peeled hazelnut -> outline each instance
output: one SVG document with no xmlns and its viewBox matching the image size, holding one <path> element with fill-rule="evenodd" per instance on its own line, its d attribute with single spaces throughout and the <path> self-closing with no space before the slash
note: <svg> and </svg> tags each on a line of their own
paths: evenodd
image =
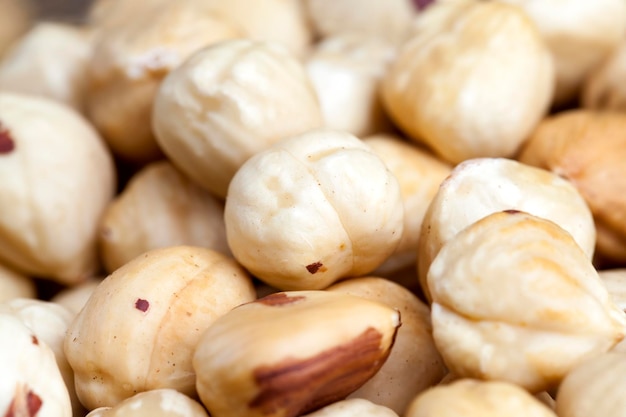
<svg viewBox="0 0 626 417">
<path fill-rule="evenodd" d="M 225 197 L 229 183 L 236 171 L 247 159 L 285 137 L 305 132 L 323 125 L 319 103 L 302 64 L 284 48 L 276 44 L 241 39 L 221 43 L 199 51 L 168 76 L 160 87 L 154 106 L 153 123 L 159 145 L 176 166 L 198 184 L 220 197 Z"/>
<path fill-rule="evenodd" d="M 352 278 L 330 286 L 327 290 L 357 296 L 384 304 L 400 312 L 403 325 L 398 329 L 393 347 L 385 363 L 377 373 L 361 387 L 351 394 L 347 398 L 362 398 L 387 407 L 401 415 L 405 412 L 408 405 L 417 394 L 439 382 L 446 372 L 443 361 L 434 344 L 430 319 L 430 311 L 426 305 L 407 289 L 391 281 L 375 277 Z"/>
<path fill-rule="evenodd" d="M 158 158 L 161 154 L 151 129 L 152 105 L 162 79 L 194 52 L 210 44 L 240 36 L 240 32 L 230 23 L 206 8 L 198 1 L 161 2 L 153 7 L 147 7 L 118 24 L 99 29 L 89 70 L 90 82 L 87 97 L 87 113 L 114 152 L 124 159 L 136 162 L 145 162 Z"/>
<path fill-rule="evenodd" d="M 626 269 L 611 269 L 607 270 L 600 270 L 598 273 L 608 291 L 612 301 L 621 309 L 626 312 Z M 612 351 L 626 352 L 626 338 L 613 347 Z"/>
<path fill-rule="evenodd" d="M 590 416 L 617 417 L 623 416 L 626 408 L 626 398 L 624 394 L 626 387 L 624 376 L 626 372 L 626 353 L 609 352 L 595 357 L 583 362 L 570 371 L 560 385 L 556 399 L 556 411 L 560 417 L 586 417 Z"/>
<path fill-rule="evenodd" d="M 91 35 L 87 29 L 68 24 L 48 22 L 40 22 L 19 40 L 0 64 L 0 91 L 7 91 L 42 96 L 57 100 L 82 111 L 87 80 L 86 71 L 91 54 L 92 42 Z"/>
<path fill-rule="evenodd" d="M 19 319 L 11 314 L 0 313 L 0 369 L 2 369 L 2 383 L 0 391 L 0 413 L 5 417 L 20 416 L 57 417 L 72 417 L 72 408 L 68 391 L 56 362 L 54 353 L 46 343 L 42 341 Z"/>
<path fill-rule="evenodd" d="M 595 221 L 597 232 L 597 243 L 596 250 L 600 258 L 620 263 L 626 263 L 626 166 L 623 162 L 626 157 L 626 113 L 601 113 L 588 110 L 570 110 L 547 118 L 541 122 L 526 144 L 519 157 L 522 162 L 550 170 L 574 184 L 589 206 Z"/>
<path fill-rule="evenodd" d="M 364 142 L 347 133 L 328 130 L 317 130 L 280 141 L 267 150 L 257 154 L 245 162 L 231 182 L 225 207 L 225 220 L 228 243 L 235 258 L 254 275 L 265 282 L 282 290 L 305 289 L 322 289 L 343 277 L 364 275 L 378 267 L 395 249 L 402 235 L 404 212 L 398 182 L 382 161 Z"/>
<path fill-rule="evenodd" d="M 99 239 L 104 267 L 111 272 L 143 253 L 153 249 L 170 246 L 185 245 L 205 247 L 229 254 L 223 217 L 223 203 L 188 179 L 166 160 L 147 165 L 135 174 L 122 192 L 108 207 L 101 222 Z"/>
<path fill-rule="evenodd" d="M 111 155 L 93 127 L 79 114 L 67 106 L 47 99 L 10 93 L 0 93 L 0 205 L 3 209 L 0 219 L 0 259 L 8 266 L 24 274 L 53 279 L 62 283 L 78 283 L 94 273 L 99 265 L 96 242 L 98 222 L 115 189 L 115 171 Z"/>
<path fill-rule="evenodd" d="M 426 277 L 430 266 L 440 249 L 459 232 L 474 222 L 492 213 L 504 210 L 520 210 L 553 221 L 571 234 L 589 260 L 593 257 L 596 235 L 592 214 L 584 199 L 573 185 L 552 172 L 537 168 L 512 160 L 500 158 L 480 158 L 467 161 L 455 167 L 450 176 L 444 180 L 426 213 L 423 221 L 419 243 L 417 266 L 420 283 L 425 294 L 429 298 L 429 290 L 426 284 Z"/>
<path fill-rule="evenodd" d="M 99 30 L 107 30 L 112 27 L 119 25 L 145 13 L 156 7 L 160 7 L 169 0 L 136 0 L 132 1 L 122 0 L 92 0 L 86 14 L 86 19 L 89 26 Z"/>
<path fill-rule="evenodd" d="M 380 82 L 395 52 L 394 45 L 377 38 L 355 33 L 344 33 L 327 38 L 317 44 L 305 63 L 307 71 L 319 99 L 326 127 L 346 131 L 360 137 L 390 129 L 390 123 L 383 108 L 379 93 Z"/>
<path fill-rule="evenodd" d="M 257 417 L 270 416 L 295 417 L 343 399 L 373 376 L 383 364 L 389 354 L 400 320 L 400 314 L 388 306 L 351 295 L 324 291 L 295 291 L 276 293 L 233 309 L 215 321 L 204 333 L 195 351 L 193 364 L 197 377 L 197 392 L 212 417 Z"/>
<path fill-rule="evenodd" d="M 388 408 L 364 399 L 355 398 L 353 399 L 347 399 L 333 403 L 303 417 L 398 417 L 398 414 Z"/>
<path fill-rule="evenodd" d="M 428 274 L 428 283 L 433 301 L 431 314 L 434 340 L 449 369 L 461 377 L 506 381 L 517 384 L 532 392 L 554 389 L 568 372 L 581 361 L 607 351 L 624 338 L 626 331 L 626 314 L 614 304 L 591 262 L 569 233 L 553 222 L 521 212 L 509 210 L 492 214 L 468 226 L 444 245 L 432 264 Z"/>
<path fill-rule="evenodd" d="M 59 304 L 69 310 L 72 314 L 77 315 L 87 302 L 91 295 L 102 281 L 102 277 L 92 277 L 87 280 L 78 284 L 61 290 L 55 295 L 51 299 L 52 302 Z"/>
<path fill-rule="evenodd" d="M 195 400 L 173 389 L 169 389 L 163 388 L 142 392 L 124 400 L 112 407 L 102 407 L 91 411 L 86 417 L 209 417 L 204 408 Z"/>
<path fill-rule="evenodd" d="M 556 417 L 555 413 L 523 389 L 513 384 L 499 381 L 480 381 L 468 379 L 462 379 L 447 385 L 442 385 L 431 389 L 418 396 L 413 402 L 405 417 L 428 417 L 432 416 L 443 417 L 469 416 L 496 417 L 506 416 L 511 417 L 517 416 L 524 417 Z"/>
<path fill-rule="evenodd" d="M 0 304 L 15 298 L 37 298 L 37 290 L 34 282 L 31 278 L 14 271 L 0 264 Z"/>
<path fill-rule="evenodd" d="M 81 402 L 89 409 L 105 406 L 111 406 L 142 391 L 161 388 L 173 388 L 187 395 L 195 395 L 195 376 L 191 362 L 193 353 L 202 333 L 221 315 L 238 305 L 255 299 L 254 289 L 248 274 L 231 259 L 213 250 L 184 246 L 152 250 L 132 260 L 107 277 L 96 289 L 69 329 L 65 341 L 66 356 L 75 373 L 76 389 Z"/>
<path fill-rule="evenodd" d="M 595 68 L 586 79 L 582 89 L 582 107 L 592 109 L 610 110 L 619 111 L 626 111 L 626 84 L 624 81 L 626 78 L 626 38 L 621 41 L 621 46 L 614 51 L 600 66 Z"/>
<path fill-rule="evenodd" d="M 19 0 L 0 0 L 0 10 L 3 10 L 0 14 L 0 58 L 3 58 L 4 55 L 21 36 L 26 33 L 32 24 L 33 18 L 33 13 L 31 1 Z"/>
<path fill-rule="evenodd" d="M 450 173 L 452 169 L 449 165 L 434 156 L 424 149 L 408 143 L 393 135 L 377 135 L 364 138 L 364 142 L 383 160 L 388 168 L 398 180 L 404 207 L 404 225 L 402 237 L 395 251 L 375 272 L 385 274 L 398 271 L 405 267 L 412 266 L 414 271 L 421 227 L 425 214 L 441 183 Z"/>
<path fill-rule="evenodd" d="M 416 34 L 401 48 L 383 80 L 382 89 L 384 103 L 391 117 L 411 139 L 426 144 L 444 159 L 454 163 L 477 157 L 511 157 L 549 108 L 554 83 L 552 62 L 548 50 L 533 23 L 519 8 L 497 1 L 456 0 L 436 2 L 418 16 Z"/>
</svg>

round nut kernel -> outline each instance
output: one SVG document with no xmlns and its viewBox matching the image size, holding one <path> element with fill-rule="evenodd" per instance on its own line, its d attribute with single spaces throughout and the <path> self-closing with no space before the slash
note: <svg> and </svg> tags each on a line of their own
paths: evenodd
<svg viewBox="0 0 626 417">
<path fill-rule="evenodd" d="M 400 323 L 400 313 L 385 305 L 351 295 L 325 291 L 294 291 L 276 293 L 233 309 L 214 322 L 204 333 L 195 351 L 193 364 L 197 377 L 197 392 L 212 417 L 259 417 L 271 415 L 295 417 L 340 400 L 360 386 L 377 372 L 388 356 Z"/>
<path fill-rule="evenodd" d="M 322 289 L 343 277 L 364 275 L 378 267 L 395 249 L 401 237 L 403 228 L 403 207 L 398 182 L 382 161 L 364 142 L 347 133 L 328 130 L 318 130 L 288 138 L 257 154 L 244 163 L 231 182 L 225 207 L 225 222 L 228 243 L 235 258 L 255 276 L 274 287 L 285 290 L 304 289 Z"/>
<path fill-rule="evenodd" d="M 626 111 L 626 85 L 623 81 L 626 77 L 626 38 L 622 40 L 620 47 L 615 50 L 607 59 L 588 76 L 582 90 L 582 107 L 590 109 L 594 109 L 620 111 Z"/>
<path fill-rule="evenodd" d="M 449 369 L 461 377 L 509 381 L 534 392 L 556 388 L 564 376 L 582 360 L 607 351 L 623 339 L 626 332 L 626 314 L 614 304 L 591 262 L 569 234 L 555 223 L 523 212 L 509 210 L 492 214 L 470 225 L 445 244 L 432 264 L 428 274 L 428 283 L 433 301 L 431 314 L 434 340 Z"/>
<path fill-rule="evenodd" d="M 206 410 L 195 400 L 173 389 L 163 388 L 142 392 L 124 400 L 112 407 L 101 407 L 93 410 L 85 417 L 192 417 L 208 417 Z"/>
<path fill-rule="evenodd" d="M 334 403 L 333 403 L 303 417 L 398 417 L 398 414 L 388 408 L 364 399 L 356 398 L 339 401 Z"/>
<path fill-rule="evenodd" d="M 159 145 L 174 164 L 195 182 L 220 197 L 225 197 L 229 183 L 237 170 L 247 159 L 285 137 L 305 132 L 323 125 L 319 103 L 302 64 L 280 45 L 241 39 L 222 43 L 200 50 L 168 76 L 160 87 L 154 106 L 153 117 L 154 129 Z"/>
</svg>

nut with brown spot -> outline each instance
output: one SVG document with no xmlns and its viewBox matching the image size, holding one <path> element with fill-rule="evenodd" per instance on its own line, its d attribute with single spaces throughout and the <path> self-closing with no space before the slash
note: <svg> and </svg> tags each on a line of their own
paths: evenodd
<svg viewBox="0 0 626 417">
<path fill-rule="evenodd" d="M 372 377 L 385 361 L 391 349 L 400 320 L 400 313 L 385 305 L 358 297 L 336 292 L 316 291 L 295 291 L 268 296 L 272 299 L 280 298 L 280 303 L 266 303 L 263 299 L 237 307 L 214 322 L 203 335 L 194 355 L 193 363 L 197 378 L 197 388 L 200 398 L 213 417 L 249 417 L 274 416 L 295 417 L 342 399 Z"/>
<path fill-rule="evenodd" d="M 173 389 L 164 388 L 151 390 L 139 393 L 118 403 L 113 407 L 101 407 L 93 410 L 85 417 L 192 417 L 208 417 L 206 410 L 195 400 Z"/>
</svg>

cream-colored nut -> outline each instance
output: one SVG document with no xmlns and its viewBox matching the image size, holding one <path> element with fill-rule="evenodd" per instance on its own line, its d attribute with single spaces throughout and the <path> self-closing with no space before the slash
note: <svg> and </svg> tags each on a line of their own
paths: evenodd
<svg viewBox="0 0 626 417">
<path fill-rule="evenodd" d="M 63 104 L 47 99 L 10 93 L 0 93 L 0 205 L 2 212 L 0 219 L 0 259 L 7 265 L 25 274 L 53 279 L 62 283 L 76 283 L 93 274 L 99 267 L 97 252 L 97 225 L 106 206 L 112 198 L 115 190 L 115 168 L 110 153 L 93 127 L 78 113 Z"/>
<path fill-rule="evenodd" d="M 626 39 L 624 39 L 619 47 L 598 67 L 590 73 L 582 87 L 581 99 L 583 108 L 606 110 L 626 111 L 626 84 L 624 81 L 626 78 Z"/>
<path fill-rule="evenodd" d="M 33 23 L 33 10 L 31 1 L 27 0 L 0 0 L 0 10 L 3 10 L 0 14 L 0 58 L 3 58 L 4 55 L 23 34 L 26 33 Z"/>
<path fill-rule="evenodd" d="M 619 308 L 626 312 L 626 269 L 618 268 L 619 269 L 600 270 L 598 273 L 609 293 L 612 300 L 617 306 Z M 626 352 L 626 338 L 612 348 L 612 351 Z"/>
<path fill-rule="evenodd" d="M 405 417 L 428 417 L 432 416 L 443 417 L 471 416 L 492 417 L 506 416 L 511 417 L 517 416 L 522 417 L 556 417 L 555 413 L 523 389 L 513 384 L 499 381 L 481 381 L 469 379 L 463 379 L 447 385 L 438 386 L 423 393 L 415 399 Z"/>
<path fill-rule="evenodd" d="M 425 143 L 443 158 L 454 163 L 477 157 L 511 157 L 546 112 L 552 96 L 554 77 L 551 57 L 535 26 L 519 8 L 497 1 L 456 0 L 436 2 L 416 18 L 419 24 L 415 35 L 402 47 L 383 80 L 382 89 L 384 103 L 391 117 L 412 140 Z"/>
<path fill-rule="evenodd" d="M 303 417 L 398 417 L 398 415 L 392 410 L 386 407 L 364 399 L 356 398 L 339 401 L 334 403 L 333 403 Z"/>
<path fill-rule="evenodd" d="M 388 168 L 398 180 L 403 201 L 405 215 L 403 233 L 399 244 L 394 253 L 376 270 L 374 274 L 388 274 L 410 266 L 415 267 L 416 257 L 421 227 L 426 211 L 437 192 L 442 181 L 451 173 L 452 167 L 423 149 L 406 142 L 395 136 L 386 134 L 367 137 L 363 139 L 385 163 Z"/>
<path fill-rule="evenodd" d="M 0 264 L 0 304 L 15 298 L 37 298 L 37 290 L 34 282 L 31 278 L 17 272 Z"/>
<path fill-rule="evenodd" d="M 348 294 L 385 304 L 401 313 L 402 325 L 398 330 L 390 355 L 380 370 L 360 388 L 351 394 L 348 398 L 362 398 L 387 407 L 402 416 L 411 401 L 417 394 L 439 382 L 444 376 L 446 371 L 443 361 L 436 348 L 432 336 L 432 327 L 430 323 L 430 311 L 426 305 L 407 289 L 391 281 L 375 277 L 365 277 L 349 279 L 333 285 L 326 290 Z"/>
<path fill-rule="evenodd" d="M 77 315 L 84 306 L 102 280 L 102 277 L 91 277 L 83 282 L 73 286 L 63 289 L 53 296 L 50 301 L 58 304 L 69 310 L 72 314 Z"/>
<path fill-rule="evenodd" d="M 394 251 L 402 235 L 404 213 L 398 182 L 379 157 L 362 141 L 347 133 L 328 130 L 318 130 L 288 138 L 257 154 L 244 163 L 231 182 L 225 207 L 225 222 L 228 243 L 235 258 L 254 275 L 269 284 L 283 290 L 323 289 L 343 277 L 364 275 L 374 270 Z"/>
<path fill-rule="evenodd" d="M 72 405 L 72 415 L 77 416 L 84 415 L 85 410 L 78 400 L 74 386 L 74 374 L 64 354 L 63 347 L 65 335 L 74 317 L 72 313 L 64 307 L 51 302 L 34 299 L 17 298 L 0 304 L 0 313 L 11 314 L 21 320 L 34 334 L 37 338 L 51 348 L 54 353 L 57 365 L 68 390 Z"/>
<path fill-rule="evenodd" d="M 579 109 L 560 113 L 549 117 L 542 121 L 528 140 L 519 157 L 522 162 L 552 171 L 574 184 L 589 206 L 595 221 L 597 233 L 596 251 L 599 259 L 623 263 L 626 259 L 626 180 L 626 166 L 623 162 L 626 157 L 626 114 L 615 112 L 601 112 Z"/>
<path fill-rule="evenodd" d="M 253 417 L 272 416 L 295 417 L 339 400 L 358 388 L 378 371 L 389 355 L 400 320 L 400 313 L 384 304 L 337 292 L 319 291 L 294 291 L 276 293 L 233 309 L 218 319 L 205 331 L 195 351 L 193 364 L 197 377 L 197 392 L 212 417 Z"/>
<path fill-rule="evenodd" d="M 86 14 L 87 24 L 97 30 L 105 30 L 132 20 L 141 15 L 157 7 L 163 7 L 161 6 L 169 0 L 136 0 L 132 1 L 122 0 L 92 0 Z"/>
<path fill-rule="evenodd" d="M 226 240 L 223 212 L 223 203 L 191 181 L 181 173 L 168 161 L 160 161 L 147 165 L 135 174 L 122 192 L 108 207 L 101 222 L 99 240 L 103 263 L 107 270 L 111 272 L 143 253 L 153 249 L 170 246 L 185 245 L 198 246 L 216 250 L 226 254 L 230 254 Z"/>
<path fill-rule="evenodd" d="M 85 417 L 208 417 L 206 410 L 195 400 L 173 389 L 163 388 L 142 392 L 120 402 L 113 407 L 103 407 L 93 410 Z"/>
<path fill-rule="evenodd" d="M 0 369 L 2 369 L 2 380 L 0 392 L 0 412 L 3 416 L 72 417 L 72 408 L 67 388 L 57 365 L 54 353 L 48 345 L 37 337 L 23 322 L 12 314 L 0 313 Z"/>
<path fill-rule="evenodd" d="M 241 39 L 222 43 L 199 51 L 166 78 L 160 88 L 154 104 L 153 123 L 159 145 L 176 166 L 198 184 L 220 197 L 225 197 L 229 183 L 237 170 L 247 159 L 285 137 L 302 133 L 323 125 L 322 115 L 315 92 L 302 64 L 284 48 L 276 44 Z"/>
<path fill-rule="evenodd" d="M 140 13 L 118 24 L 103 27 L 99 30 L 89 68 L 90 79 L 86 107 L 87 113 L 115 153 L 126 160 L 144 162 L 158 158 L 161 154 L 151 127 L 153 102 L 160 84 L 164 77 L 196 51 L 208 45 L 240 36 L 240 32 L 233 24 L 219 16 L 197 1 L 173 1 L 160 3 L 154 7 L 142 9 Z"/>
<path fill-rule="evenodd" d="M 559 0 L 504 0 L 505 2 L 517 5 L 526 12 L 536 25 L 552 54 L 555 66 L 556 84 L 554 104 L 559 105 L 567 104 L 578 98 L 582 84 L 591 71 L 617 47 L 624 37 L 626 29 L 626 3 L 622 0 L 598 0 L 591 2 L 584 0 L 569 0 L 565 3 Z"/>
<path fill-rule="evenodd" d="M 317 44 L 305 63 L 307 71 L 318 96 L 326 127 L 351 133 L 359 137 L 390 130 L 390 123 L 379 96 L 379 85 L 388 65 L 395 53 L 395 46 L 381 39 L 357 33 L 343 33 L 325 39 Z"/>
<path fill-rule="evenodd" d="M 542 391 L 534 395 L 536 399 L 543 403 L 545 405 L 552 410 L 555 411 L 556 407 L 556 403 L 554 398 L 546 391 Z"/>
<path fill-rule="evenodd" d="M 623 416 L 626 409 L 626 398 L 623 394 L 626 389 L 626 382 L 623 377 L 626 372 L 626 353 L 609 352 L 590 359 L 578 365 L 567 374 L 559 388 L 556 399 L 556 410 L 559 417 L 581 417 L 586 416 L 619 417 Z"/>
<path fill-rule="evenodd" d="M 31 94 L 58 100 L 82 112 L 87 84 L 86 73 L 92 50 L 92 35 L 87 29 L 64 23 L 40 22 L 18 41 L 9 54 L 0 63 L 0 91 L 6 91 Z"/>
<path fill-rule="evenodd" d="M 356 32 L 377 37 L 400 45 L 409 36 L 411 24 L 417 13 L 416 9 L 411 0 L 305 0 L 305 4 L 315 30 L 320 37 L 328 37 L 348 32 Z"/>
<path fill-rule="evenodd" d="M 554 389 L 567 372 L 582 360 L 607 351 L 624 338 L 626 331 L 626 314 L 614 304 L 591 262 L 576 243 L 570 234 L 553 222 L 518 211 L 505 211 L 492 214 L 470 225 L 445 244 L 432 264 L 428 274 L 428 283 L 433 301 L 431 314 L 434 340 L 449 369 L 463 377 L 510 381 L 533 392 Z"/>
<path fill-rule="evenodd" d="M 255 299 L 254 287 L 248 274 L 230 258 L 209 249 L 185 246 L 178 246 L 150 251 L 126 264 L 107 277 L 96 289 L 69 329 L 65 341 L 66 356 L 75 373 L 76 389 L 81 402 L 89 409 L 104 406 L 111 406 L 139 392 L 161 388 L 172 388 L 188 395 L 195 395 L 195 376 L 191 362 L 193 353 L 202 333 L 221 315 L 238 305 Z"/>
<path fill-rule="evenodd" d="M 594 223 L 591 211 L 578 191 L 572 184 L 551 172 L 520 163 L 516 161 L 502 158 L 480 158 L 467 161 L 455 167 L 449 177 L 443 181 L 424 217 L 419 241 L 417 266 L 420 283 L 426 296 L 429 297 L 429 290 L 426 284 L 426 278 L 430 265 L 441 248 L 459 232 L 474 222 L 492 213 L 510 209 L 523 211 L 553 221 L 572 235 L 589 260 L 593 257 L 596 235 Z"/>
</svg>

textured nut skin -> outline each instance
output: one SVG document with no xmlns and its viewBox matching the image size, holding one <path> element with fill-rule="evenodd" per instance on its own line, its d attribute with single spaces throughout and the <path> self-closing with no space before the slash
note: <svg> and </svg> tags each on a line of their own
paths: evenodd
<svg viewBox="0 0 626 417">
<path fill-rule="evenodd" d="M 590 359 L 580 364 L 570 371 L 564 379 L 559 388 L 556 399 L 556 411 L 560 417 L 576 417 L 591 416 L 616 417 L 623 416 L 626 405 L 626 398 L 623 394 L 626 386 L 623 376 L 626 371 L 626 353 L 609 352 Z"/>
<path fill-rule="evenodd" d="M 450 384 L 436 387 L 423 393 L 415 399 L 405 417 L 425 417 L 434 416 L 441 417 L 472 416 L 495 417 L 505 416 L 514 417 L 556 417 L 555 413 L 524 390 L 516 385 L 505 382 L 491 381 L 486 382 L 468 379 L 461 379 Z"/>
<path fill-rule="evenodd" d="M 195 394 L 195 376 L 191 363 L 192 355 L 202 333 L 218 317 L 238 305 L 255 299 L 254 288 L 247 273 L 231 259 L 217 252 L 208 249 L 185 246 L 179 246 L 150 251 L 126 264 L 107 277 L 97 288 L 69 328 L 64 347 L 67 359 L 74 370 L 77 393 L 82 403 L 89 409 L 112 405 L 139 392 L 159 388 L 172 388 L 188 395 Z"/>
<path fill-rule="evenodd" d="M 614 304 L 591 262 L 569 234 L 553 222 L 518 211 L 506 211 L 492 214 L 472 224 L 458 234 L 443 247 L 432 264 L 428 274 L 428 283 L 433 301 L 431 314 L 434 340 L 449 369 L 459 376 L 513 382 L 533 392 L 554 389 L 567 372 L 583 360 L 607 351 L 624 338 L 626 330 L 626 314 Z"/>
<path fill-rule="evenodd" d="M 27 32 L 0 63 L 0 91 L 6 91 L 29 94 L 46 97 L 62 102 L 80 111 L 83 110 L 85 92 L 87 84 L 86 72 L 92 49 L 92 35 L 87 29 L 65 23 L 40 22 Z"/>
<path fill-rule="evenodd" d="M 420 283 L 426 296 L 430 298 L 426 280 L 426 276 L 431 263 L 443 245 L 470 224 L 494 212 L 511 209 L 523 211 L 555 222 L 571 234 L 590 260 L 594 252 L 596 233 L 591 211 L 578 191 L 572 184 L 553 173 L 511 160 L 500 158 L 480 158 L 467 161 L 455 167 L 450 176 L 442 184 L 424 216 L 418 248 L 417 266 Z"/>
<path fill-rule="evenodd" d="M 626 167 L 623 163 L 626 153 L 626 115 L 621 113 L 601 113 L 581 109 L 560 113 L 543 120 L 528 140 L 519 157 L 522 162 L 550 170 L 574 184 L 589 206 L 593 214 L 597 231 L 596 251 L 600 257 L 610 261 L 626 263 Z"/>
<path fill-rule="evenodd" d="M 592 71 L 623 41 L 626 28 L 626 4 L 621 0 L 600 0 L 592 2 L 584 0 L 570 0 L 565 3 L 558 0 L 503 0 L 506 2 L 519 6 L 530 18 L 535 23 L 551 53 L 555 65 L 556 85 L 553 103 L 557 106 L 567 104 L 578 97 L 583 83 Z"/>
<path fill-rule="evenodd" d="M 479 2 L 471 0 L 435 2 L 418 16 L 416 33 L 400 50 L 384 78 L 382 86 L 383 99 L 390 116 L 411 139 L 426 144 L 444 159 L 454 163 L 477 157 L 511 157 L 547 110 L 551 98 L 554 83 L 551 57 L 534 25 L 519 8 L 500 2 Z"/>
<path fill-rule="evenodd" d="M 302 417 L 398 417 L 398 414 L 386 407 L 364 399 L 356 398 L 339 401 L 326 406 L 319 410 Z"/>
<path fill-rule="evenodd" d="M 581 101 L 584 108 L 605 110 L 626 111 L 626 85 L 623 81 L 626 77 L 626 39 L 623 39 L 620 46 L 598 67 L 587 77 L 582 89 L 582 96 Z"/>
<path fill-rule="evenodd" d="M 333 292 L 339 292 L 386 304 L 400 312 L 403 324 L 398 330 L 392 350 L 384 365 L 373 377 L 357 390 L 347 398 L 362 398 L 389 408 L 401 416 L 413 398 L 419 393 L 440 381 L 446 372 L 443 361 L 434 344 L 430 319 L 430 311 L 426 305 L 407 289 L 391 281 L 376 277 L 365 277 L 346 280 L 330 286 L 327 290 Z"/>
<path fill-rule="evenodd" d="M 398 182 L 379 157 L 362 141 L 347 133 L 328 130 L 317 130 L 281 141 L 265 151 L 257 154 L 244 163 L 231 182 L 225 207 L 225 220 L 228 243 L 235 258 L 253 274 L 268 284 L 283 290 L 304 289 L 323 289 L 342 277 L 365 275 L 378 267 L 393 251 L 400 240 L 403 228 L 403 208 Z"/>
<path fill-rule="evenodd" d="M 94 273 L 98 267 L 96 239 L 98 222 L 115 189 L 115 170 L 110 153 L 97 133 L 88 122 L 71 108 L 47 99 L 9 93 L 0 93 L 0 184 L 0 205 L 3 209 L 0 219 L 0 259 L 9 266 L 25 274 L 53 279 L 62 283 L 77 283 Z"/>
<path fill-rule="evenodd" d="M 247 159 L 285 137 L 302 133 L 323 125 L 319 103 L 302 64 L 281 45 L 242 39 L 221 43 L 198 52 L 168 76 L 160 88 L 154 104 L 153 119 L 154 129 L 159 145 L 175 165 L 198 184 L 220 197 L 225 197 L 229 183 L 237 170 Z"/>
<path fill-rule="evenodd" d="M 385 305 L 351 295 L 325 291 L 294 291 L 276 293 L 235 308 L 214 322 L 204 333 L 195 351 L 193 364 L 197 377 L 197 392 L 212 417 L 295 417 L 342 399 L 374 375 L 389 355 L 400 320 L 400 313 Z"/>
<path fill-rule="evenodd" d="M 16 272 L 0 264 L 0 304 L 15 298 L 36 298 L 37 293 L 34 281 L 31 278 Z"/>
<path fill-rule="evenodd" d="M 0 15 L 0 58 L 2 58 L 18 38 L 25 33 L 33 23 L 33 13 L 31 1 L 17 0 L 0 0 L 0 9 L 2 12 Z"/>
<path fill-rule="evenodd" d="M 2 383 L 0 391 L 0 412 L 3 416 L 72 417 L 72 408 L 68 391 L 56 362 L 54 352 L 44 341 L 39 339 L 21 320 L 11 314 L 0 313 L 0 369 L 2 369 Z"/>
<path fill-rule="evenodd" d="M 120 402 L 113 407 L 102 407 L 91 411 L 86 417 L 191 417 L 209 417 L 204 408 L 196 401 L 189 397 L 173 389 L 163 388 L 142 392 Z"/>
<path fill-rule="evenodd" d="M 114 152 L 122 158 L 135 162 L 145 162 L 159 158 L 161 153 L 151 129 L 152 107 L 159 85 L 164 77 L 196 51 L 210 44 L 240 36 L 240 32 L 233 24 L 212 12 L 197 1 L 178 1 L 174 2 L 159 2 L 150 7 L 141 8 L 139 13 L 117 24 L 106 25 L 98 30 L 98 34 L 89 68 L 90 79 L 86 107 L 87 113 Z"/>
<path fill-rule="evenodd" d="M 103 263 L 107 270 L 111 272 L 143 253 L 153 249 L 170 246 L 185 245 L 198 246 L 216 250 L 226 254 L 230 253 L 226 240 L 223 212 L 223 203 L 188 179 L 167 161 L 159 161 L 146 166 L 134 175 L 123 191 L 108 207 L 100 224 L 99 239 Z"/>
</svg>

